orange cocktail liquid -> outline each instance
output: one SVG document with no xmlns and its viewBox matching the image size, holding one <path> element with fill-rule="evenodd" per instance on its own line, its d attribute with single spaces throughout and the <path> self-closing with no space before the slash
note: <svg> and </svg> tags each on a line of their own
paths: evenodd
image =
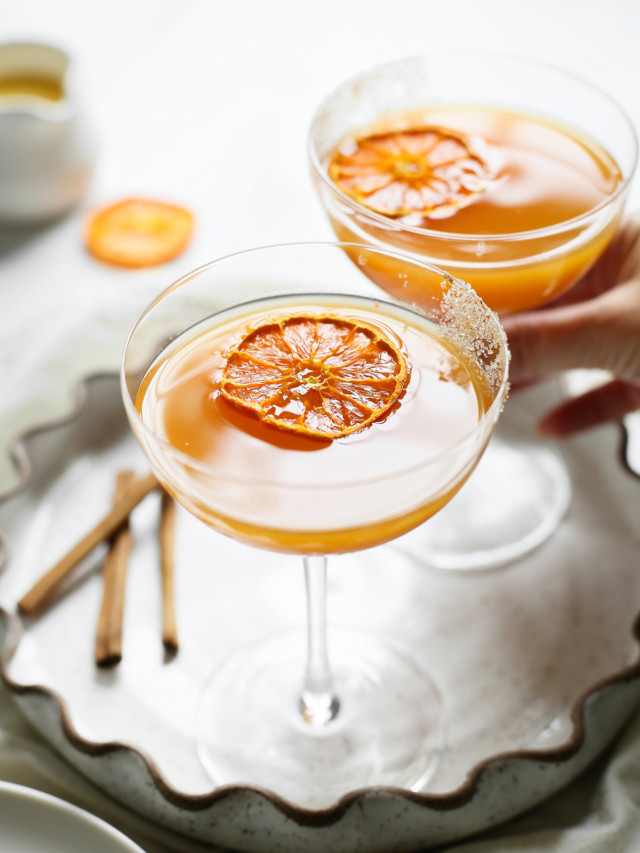
<svg viewBox="0 0 640 853">
<path fill-rule="evenodd" d="M 39 99 L 46 101 L 55 102 L 63 99 L 65 94 L 64 89 L 60 82 L 52 78 L 28 76 L 0 76 L 0 107 L 8 100 L 13 104 L 24 100 Z"/>
<path fill-rule="evenodd" d="M 344 552 L 366 548 L 388 541 L 422 523 L 451 498 L 471 472 L 482 449 L 474 429 L 494 401 L 485 375 L 426 320 L 412 311 L 367 298 L 326 295 L 267 299 L 217 315 L 181 336 L 160 356 L 141 383 L 136 404 L 142 420 L 163 442 L 147 441 L 147 450 L 160 479 L 185 507 L 217 530 L 249 544 L 280 551 L 308 554 Z M 303 312 L 370 324 L 399 346 L 412 371 L 405 392 L 386 416 L 359 431 L 333 440 L 299 435 L 267 424 L 220 396 L 220 381 L 228 350 L 261 324 Z"/>
<path fill-rule="evenodd" d="M 340 240 L 390 247 L 419 256 L 469 283 L 489 306 L 501 314 L 530 309 L 556 297 L 577 281 L 590 267 L 608 244 L 616 227 L 621 208 L 599 214 L 588 224 L 580 219 L 608 201 L 623 181 L 620 169 L 611 156 L 594 141 L 565 126 L 531 115 L 475 106 L 428 109 L 390 117 L 351 134 L 350 138 L 396 129 L 435 125 L 483 139 L 487 146 L 488 158 L 494 168 L 495 179 L 477 199 L 442 219 L 427 217 L 405 221 L 368 213 L 364 207 L 357 212 L 341 201 L 329 207 L 333 228 Z M 419 300 L 419 293 L 409 293 L 398 288 L 397 267 L 390 263 L 380 267 L 377 282 L 390 292 Z"/>
</svg>

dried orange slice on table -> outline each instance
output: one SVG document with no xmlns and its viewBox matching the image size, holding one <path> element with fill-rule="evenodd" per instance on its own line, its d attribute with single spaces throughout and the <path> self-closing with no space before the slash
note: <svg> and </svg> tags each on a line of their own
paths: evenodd
<svg viewBox="0 0 640 853">
<path fill-rule="evenodd" d="M 171 260 L 184 250 L 191 237 L 193 226 L 193 215 L 182 207 L 155 200 L 130 198 L 102 208 L 92 215 L 87 223 L 86 240 L 87 247 L 93 256 L 107 263 L 124 267 L 143 267 L 156 265 Z"/>
<path fill-rule="evenodd" d="M 304 435 L 327 439 L 342 437 L 360 430 L 388 414 L 405 389 L 411 370 L 401 350 L 378 329 L 363 323 L 325 315 L 302 314 L 267 323 L 251 331 L 228 353 L 222 374 L 220 388 L 223 397 L 274 427 Z"/>
<path fill-rule="evenodd" d="M 359 203 L 378 213 L 392 217 L 421 216 L 429 218 L 442 218 L 469 204 L 483 192 L 492 179 L 492 171 L 485 157 L 479 152 L 479 143 L 459 132 L 435 126 L 423 127 L 377 133 L 343 141 L 333 154 L 328 168 L 329 176 L 336 186 Z"/>
</svg>

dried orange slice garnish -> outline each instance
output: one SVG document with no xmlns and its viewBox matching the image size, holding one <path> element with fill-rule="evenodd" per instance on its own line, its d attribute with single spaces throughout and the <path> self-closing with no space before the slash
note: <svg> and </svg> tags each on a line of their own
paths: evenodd
<svg viewBox="0 0 640 853">
<path fill-rule="evenodd" d="M 470 137 L 456 131 L 434 126 L 423 127 L 377 133 L 344 141 L 333 153 L 328 169 L 331 180 L 342 190 L 361 204 L 381 214 L 392 217 L 418 215 L 429 218 L 442 218 L 469 204 L 482 193 L 493 177 L 488 162 L 477 150 Z"/>
<path fill-rule="evenodd" d="M 172 259 L 184 250 L 190 239 L 193 226 L 193 216 L 189 211 L 181 207 L 154 200 L 131 198 L 105 207 L 93 214 L 87 223 L 86 242 L 89 251 L 97 258 L 108 263 L 125 267 L 143 267 L 157 265 Z"/>
<path fill-rule="evenodd" d="M 405 389 L 410 369 L 401 350 L 378 329 L 363 323 L 325 315 L 292 315 L 266 324 L 253 330 L 229 352 L 222 373 L 220 389 L 224 398 L 253 413 L 262 421 L 280 429 L 314 437 L 333 439 L 361 430 L 388 413 Z"/>
</svg>

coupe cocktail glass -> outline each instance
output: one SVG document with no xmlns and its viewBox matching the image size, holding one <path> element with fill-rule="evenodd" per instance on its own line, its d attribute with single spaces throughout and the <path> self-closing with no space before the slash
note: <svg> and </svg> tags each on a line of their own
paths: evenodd
<svg viewBox="0 0 640 853">
<path fill-rule="evenodd" d="M 637 157 L 636 135 L 626 115 L 608 96 L 575 76 L 537 62 L 480 53 L 448 51 L 403 59 L 367 71 L 340 85 L 321 105 L 312 123 L 309 139 L 310 164 L 319 196 L 338 239 L 400 251 L 443 268 L 471 284 L 485 302 L 501 315 L 538 307 L 562 294 L 588 270 L 608 243 L 620 219 Z M 472 480 L 452 505 L 409 546 L 437 568 L 480 569 L 508 562 L 536 547 L 557 528 L 570 502 L 570 482 L 561 456 L 552 445 L 529 438 L 505 418 Z M 406 188 L 414 178 L 423 200 L 453 189 L 456 198 L 452 206 L 421 216 L 410 210 L 400 215 L 384 214 L 385 206 L 393 205 L 398 188 L 378 181 L 381 156 L 393 155 L 387 131 L 435 127 L 440 134 L 435 177 L 431 184 L 415 147 L 425 146 L 425 138 L 404 139 L 406 157 L 394 165 Z M 375 281 L 390 293 L 421 304 L 421 293 L 405 289 L 395 263 L 375 269 Z M 357 140 L 378 133 L 368 151 L 350 159 Z M 448 173 L 447 153 L 457 148 L 465 153 Z M 345 167 L 330 166 L 337 148 L 345 151 Z M 466 153 L 459 143 L 470 142 Z M 361 195 L 347 191 L 355 185 Z M 463 530 L 457 519 L 466 517 Z"/>
<path fill-rule="evenodd" d="M 371 281 L 370 267 L 401 260 L 396 254 L 351 244 L 311 243 L 266 247 L 224 257 L 183 277 L 159 296 L 138 319 L 126 343 L 121 376 L 125 409 L 136 436 L 160 481 L 184 507 L 217 531 L 257 549 L 248 551 L 260 571 L 260 548 L 301 555 L 306 579 L 307 631 L 268 637 L 235 653 L 211 675 L 201 698 L 197 739 L 199 754 L 217 784 L 242 783 L 261 786 L 307 806 L 326 806 L 348 790 L 379 784 L 420 789 L 430 775 L 442 743 L 441 703 L 437 688 L 408 651 L 374 634 L 327 629 L 325 609 L 326 555 L 368 549 L 404 534 L 436 513 L 465 482 L 485 449 L 506 397 L 508 353 L 500 322 L 467 285 L 420 261 L 402 260 L 406 284 L 429 294 L 419 310 L 388 296 Z M 362 380 L 368 365 L 352 358 L 352 332 L 341 350 L 314 343 L 300 359 L 302 331 L 316 322 L 342 334 L 355 325 L 361 338 L 381 356 L 365 392 L 376 395 L 390 361 L 406 366 L 402 391 L 389 409 L 362 428 L 333 439 L 282 429 L 223 396 L 231 365 L 258 370 L 255 384 L 268 383 L 295 351 L 296 362 L 287 377 L 296 401 L 271 407 L 279 424 L 307 394 L 316 395 L 325 370 L 340 370 L 339 395 Z M 255 356 L 257 344 L 270 346 L 265 358 Z M 254 394 L 252 381 L 241 389 Z"/>
</svg>

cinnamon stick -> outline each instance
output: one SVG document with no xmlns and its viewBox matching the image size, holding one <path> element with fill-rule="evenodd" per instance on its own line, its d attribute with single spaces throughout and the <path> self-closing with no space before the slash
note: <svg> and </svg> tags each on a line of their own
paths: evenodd
<svg viewBox="0 0 640 853">
<path fill-rule="evenodd" d="M 132 534 L 127 521 L 112 536 L 103 567 L 103 592 L 95 643 L 95 661 L 100 666 L 106 667 L 119 663 L 122 657 L 122 629 L 127 569 L 132 546 Z M 121 471 L 117 477 L 114 499 L 114 504 L 118 502 L 131 484 L 135 475 L 132 471 Z"/>
<path fill-rule="evenodd" d="M 18 610 L 27 615 L 35 615 L 44 609 L 60 584 L 80 561 L 85 557 L 101 542 L 110 538 L 127 519 L 130 513 L 145 496 L 160 485 L 153 474 L 149 474 L 142 478 L 136 478 L 115 503 L 110 511 L 65 555 L 18 601 Z"/>
<path fill-rule="evenodd" d="M 174 500 L 167 492 L 163 491 L 161 502 L 161 512 L 159 530 L 162 594 L 162 641 L 167 652 L 174 654 L 178 651 L 178 640 L 175 610 L 175 595 L 174 570 L 176 507 Z"/>
</svg>

